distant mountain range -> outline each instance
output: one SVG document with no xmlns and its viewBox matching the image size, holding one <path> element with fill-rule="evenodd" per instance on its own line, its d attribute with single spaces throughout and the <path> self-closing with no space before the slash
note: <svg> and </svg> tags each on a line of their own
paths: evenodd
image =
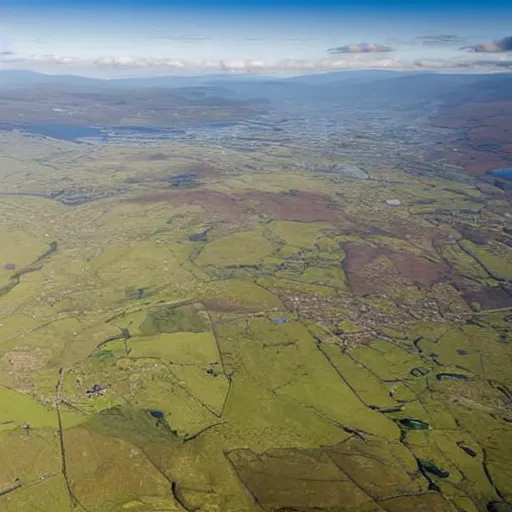
<svg viewBox="0 0 512 512">
<path fill-rule="evenodd" d="M 393 79 L 399 80 L 422 81 L 426 78 L 431 82 L 440 83 L 467 83 L 472 81 L 483 82 L 493 82 L 497 80 L 511 80 L 512 73 L 488 74 L 461 74 L 412 71 L 368 70 L 351 70 L 312 74 L 283 78 L 249 74 L 230 74 L 222 73 L 207 75 L 186 75 L 156 76 L 133 78 L 115 78 L 103 79 L 72 75 L 45 74 L 26 70 L 0 70 L 0 86 L 13 84 L 26 85 L 41 83 L 54 83 L 80 85 L 97 84 L 117 86 L 140 87 L 183 87 L 209 84 L 213 82 L 232 83 L 271 83 L 314 85 L 360 84 Z"/>
<path fill-rule="evenodd" d="M 86 77 L 75 75 L 53 75 L 21 70 L 0 70 L 0 86 L 46 84 L 67 84 L 79 86 L 118 87 L 138 88 L 147 87 L 184 87 L 208 85 L 212 82 L 236 82 L 238 83 L 248 81 L 255 82 L 269 80 L 265 77 L 246 74 L 242 75 L 228 75 L 224 74 L 204 75 L 177 76 L 159 76 L 135 78 L 127 78 L 105 79 Z"/>
<path fill-rule="evenodd" d="M 223 90 L 225 94 L 231 93 L 236 97 L 270 99 L 274 101 L 285 101 L 291 98 L 297 101 L 314 97 L 319 101 L 334 101 L 342 96 L 345 100 L 350 99 L 357 101 L 381 101 L 385 98 L 402 102 L 413 101 L 438 100 L 453 103 L 469 101 L 512 100 L 512 73 L 492 74 L 443 74 L 431 72 L 407 72 L 380 70 L 343 71 L 286 78 L 265 77 L 247 74 L 236 75 L 230 74 L 223 74 L 188 76 L 171 76 L 136 78 L 102 79 L 84 77 L 72 75 L 50 75 L 28 71 L 14 70 L 1 70 L 0 75 L 0 92 L 20 87 L 51 86 L 67 86 L 79 92 L 84 90 L 110 92 L 117 89 L 177 89 L 215 87 Z"/>
</svg>

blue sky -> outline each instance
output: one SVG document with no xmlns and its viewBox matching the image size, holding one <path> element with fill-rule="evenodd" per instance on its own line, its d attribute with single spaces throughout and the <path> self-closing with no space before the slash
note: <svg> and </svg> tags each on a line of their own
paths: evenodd
<svg viewBox="0 0 512 512">
<path fill-rule="evenodd" d="M 336 69 L 386 68 L 393 69 L 492 70 L 512 67 L 512 52 L 492 43 L 512 34 L 512 2 L 496 0 L 482 2 L 453 0 L 422 2 L 391 0 L 374 1 L 306 0 L 187 0 L 0 0 L 1 67 L 6 68 L 22 68 L 55 73 L 74 73 L 102 76 L 213 72 L 221 71 L 295 74 Z M 480 48 L 476 53 L 460 47 Z"/>
</svg>

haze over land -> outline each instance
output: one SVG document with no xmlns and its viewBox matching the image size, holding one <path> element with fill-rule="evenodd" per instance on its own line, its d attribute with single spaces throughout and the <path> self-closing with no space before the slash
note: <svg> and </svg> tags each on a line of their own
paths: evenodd
<svg viewBox="0 0 512 512">
<path fill-rule="evenodd" d="M 0 512 L 292 512 L 504 512 L 512 510 L 512 82 L 506 22 L 512 8 L 496 0 L 470 9 L 455 1 L 412 9 L 401 2 L 328 4 L 215 5 L 119 2 L 115 4 L 22 1 L 3 9 L 5 42 L 0 75 Z"/>
</svg>

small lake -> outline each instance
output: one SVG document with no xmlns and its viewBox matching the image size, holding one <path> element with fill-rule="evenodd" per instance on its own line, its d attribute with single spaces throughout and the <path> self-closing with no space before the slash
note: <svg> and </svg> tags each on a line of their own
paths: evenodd
<svg viewBox="0 0 512 512">
<path fill-rule="evenodd" d="M 501 169 L 495 169 L 487 171 L 486 174 L 490 175 L 494 177 L 499 178 L 506 180 L 512 180 L 512 168 L 505 168 Z"/>
<path fill-rule="evenodd" d="M 243 121 L 213 122 L 182 128 L 139 126 L 87 126 L 45 123 L 27 124 L 0 124 L 0 131 L 18 130 L 24 133 L 74 142 L 85 142 L 106 143 L 121 140 L 131 141 L 139 139 L 144 140 L 151 138 L 157 140 L 175 139 L 180 137 L 209 132 L 229 130 L 237 127 L 241 127 L 247 130 L 281 130 L 269 124 Z"/>
<path fill-rule="evenodd" d="M 5 131 L 18 130 L 22 132 L 37 135 L 63 140 L 76 142 L 79 139 L 89 137 L 104 137 L 105 135 L 100 127 L 96 127 L 71 125 L 53 124 L 0 124 L 0 131 Z"/>
<path fill-rule="evenodd" d="M 186 135 L 186 130 L 161 127 L 139 126 L 118 126 L 114 127 L 84 126 L 61 124 L 48 124 L 0 124 L 0 131 L 5 131 L 18 130 L 24 133 L 74 142 L 83 142 L 88 140 L 99 140 L 107 143 L 110 137 L 115 138 L 138 135 L 142 137 L 152 135 L 164 138 L 168 136 Z M 208 125 L 204 128 L 211 129 L 216 129 L 222 126 L 220 123 L 217 125 Z M 222 127 L 228 124 L 223 122 Z"/>
</svg>

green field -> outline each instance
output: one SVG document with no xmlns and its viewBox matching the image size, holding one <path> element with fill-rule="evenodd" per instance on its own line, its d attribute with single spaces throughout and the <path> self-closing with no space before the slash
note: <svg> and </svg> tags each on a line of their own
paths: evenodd
<svg viewBox="0 0 512 512">
<path fill-rule="evenodd" d="M 398 170 L 371 169 L 372 180 L 360 180 L 280 166 L 289 153 L 257 154 L 177 144 L 163 163 L 141 148 L 90 147 L 2 133 L 5 187 L 18 195 L 0 195 L 0 453 L 0 510 L 10 512 L 160 512 L 313 512 L 369 511 L 487 512 L 512 510 L 512 259 L 503 239 L 504 218 L 495 212 L 478 228 L 488 237 L 484 244 L 476 244 L 456 222 L 440 221 L 435 210 L 468 208 L 481 196 L 471 185 L 434 178 L 414 178 Z M 72 207 L 34 193 L 58 190 L 64 175 L 72 176 L 70 186 L 113 192 Z M 209 159 L 218 174 L 201 178 L 195 189 L 175 190 L 157 180 Z M 22 180 L 14 173 L 18 160 L 32 169 L 32 180 Z M 403 206 L 395 208 L 384 204 L 387 197 L 400 197 Z M 237 172 L 259 161 L 258 171 Z M 49 154 L 44 166 L 32 155 Z M 18 157 L 21 146 L 31 150 Z"/>
</svg>

